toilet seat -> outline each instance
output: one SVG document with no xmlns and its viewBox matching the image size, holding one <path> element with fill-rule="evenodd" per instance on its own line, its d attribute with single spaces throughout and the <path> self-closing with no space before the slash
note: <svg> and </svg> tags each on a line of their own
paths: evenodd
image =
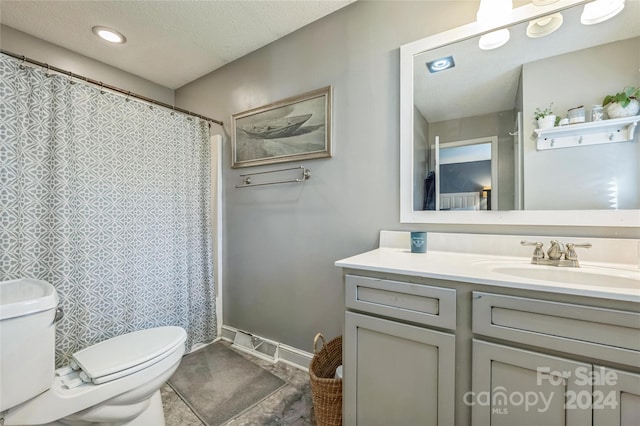
<svg viewBox="0 0 640 426">
<path fill-rule="evenodd" d="M 99 347 L 105 348 L 105 352 L 101 355 L 91 350 L 81 350 L 85 353 L 79 357 L 91 374 L 97 374 L 96 379 L 109 379 L 99 384 L 90 381 L 71 388 L 66 386 L 61 375 L 55 376 L 49 389 L 41 394 L 10 409 L 5 414 L 5 425 L 26 425 L 47 424 L 81 412 L 91 407 L 118 401 L 116 405 L 126 408 L 128 404 L 135 404 L 149 397 L 145 393 L 157 390 L 173 373 L 179 364 L 184 353 L 184 344 L 186 340 L 186 333 L 181 327 L 162 327 L 132 333 L 135 339 L 126 334 L 95 345 L 88 349 Z M 129 350 L 123 342 L 131 345 L 132 353 L 128 354 Z M 103 360 L 106 364 L 100 365 L 99 360 Z M 72 373 L 78 376 L 79 370 Z"/>
<path fill-rule="evenodd" d="M 84 381 L 90 381 L 96 384 L 101 384 L 132 374 L 158 362 L 171 354 L 175 348 L 184 342 L 185 338 L 184 330 L 179 327 L 168 326 L 137 331 L 112 338 L 96 344 L 73 354 L 74 361 L 84 374 L 80 374 Z"/>
</svg>

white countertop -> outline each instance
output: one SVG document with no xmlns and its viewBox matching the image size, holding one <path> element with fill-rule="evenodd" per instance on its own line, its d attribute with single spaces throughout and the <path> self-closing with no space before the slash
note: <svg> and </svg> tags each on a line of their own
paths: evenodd
<svg viewBox="0 0 640 426">
<path fill-rule="evenodd" d="M 335 265 L 339 267 L 405 275 L 511 288 L 523 289 L 636 302 L 640 302 L 640 272 L 636 269 L 627 269 L 605 263 L 581 262 L 581 268 L 574 268 L 534 265 L 530 265 L 530 258 L 501 256 L 473 253 L 455 253 L 448 251 L 429 250 L 425 254 L 411 253 L 409 249 L 382 247 L 377 249 L 337 261 Z M 492 271 L 490 265 L 499 265 L 502 264 L 526 268 L 550 268 L 561 269 L 572 275 L 594 272 L 600 276 L 610 274 L 614 276 L 630 278 L 639 284 L 634 288 L 620 288 L 605 282 L 594 284 L 563 283 L 518 277 Z"/>
</svg>

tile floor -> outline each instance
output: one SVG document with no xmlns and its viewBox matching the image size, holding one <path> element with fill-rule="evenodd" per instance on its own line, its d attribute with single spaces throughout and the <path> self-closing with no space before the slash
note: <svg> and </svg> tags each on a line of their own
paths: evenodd
<svg viewBox="0 0 640 426">
<path fill-rule="evenodd" d="M 264 368 L 285 381 L 286 385 L 266 399 L 224 424 L 231 426 L 265 425 L 274 426 L 310 426 L 315 425 L 315 419 L 313 415 L 311 392 L 308 373 L 286 364 L 279 362 L 274 364 L 240 351 L 236 351 L 250 361 Z M 165 415 L 166 426 L 204 426 L 198 418 L 173 390 L 170 386 L 165 384 L 161 390 Z M 223 342 L 230 347 L 230 343 Z"/>
</svg>

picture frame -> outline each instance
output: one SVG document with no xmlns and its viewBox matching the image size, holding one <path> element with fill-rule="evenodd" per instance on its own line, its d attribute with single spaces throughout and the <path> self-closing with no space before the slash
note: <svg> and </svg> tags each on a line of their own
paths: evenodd
<svg viewBox="0 0 640 426">
<path fill-rule="evenodd" d="M 328 86 L 246 111 L 232 115 L 232 168 L 238 168 L 311 159 L 332 157 L 331 129 L 332 101 L 332 86 Z"/>
</svg>

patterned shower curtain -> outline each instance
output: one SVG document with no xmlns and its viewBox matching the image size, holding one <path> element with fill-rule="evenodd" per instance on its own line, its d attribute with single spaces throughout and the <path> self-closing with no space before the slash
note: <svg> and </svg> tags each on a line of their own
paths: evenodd
<svg viewBox="0 0 640 426">
<path fill-rule="evenodd" d="M 167 325 L 182 326 L 188 333 L 188 346 L 212 340 L 216 335 L 215 296 L 213 277 L 209 130 L 206 122 L 118 95 L 22 64 L 6 55 L 0 55 L 0 281 L 28 277 L 49 281 L 57 290 L 65 316 L 57 325 L 56 346 L 56 365 L 66 364 L 74 352 L 103 340 L 135 330 Z"/>
</svg>

